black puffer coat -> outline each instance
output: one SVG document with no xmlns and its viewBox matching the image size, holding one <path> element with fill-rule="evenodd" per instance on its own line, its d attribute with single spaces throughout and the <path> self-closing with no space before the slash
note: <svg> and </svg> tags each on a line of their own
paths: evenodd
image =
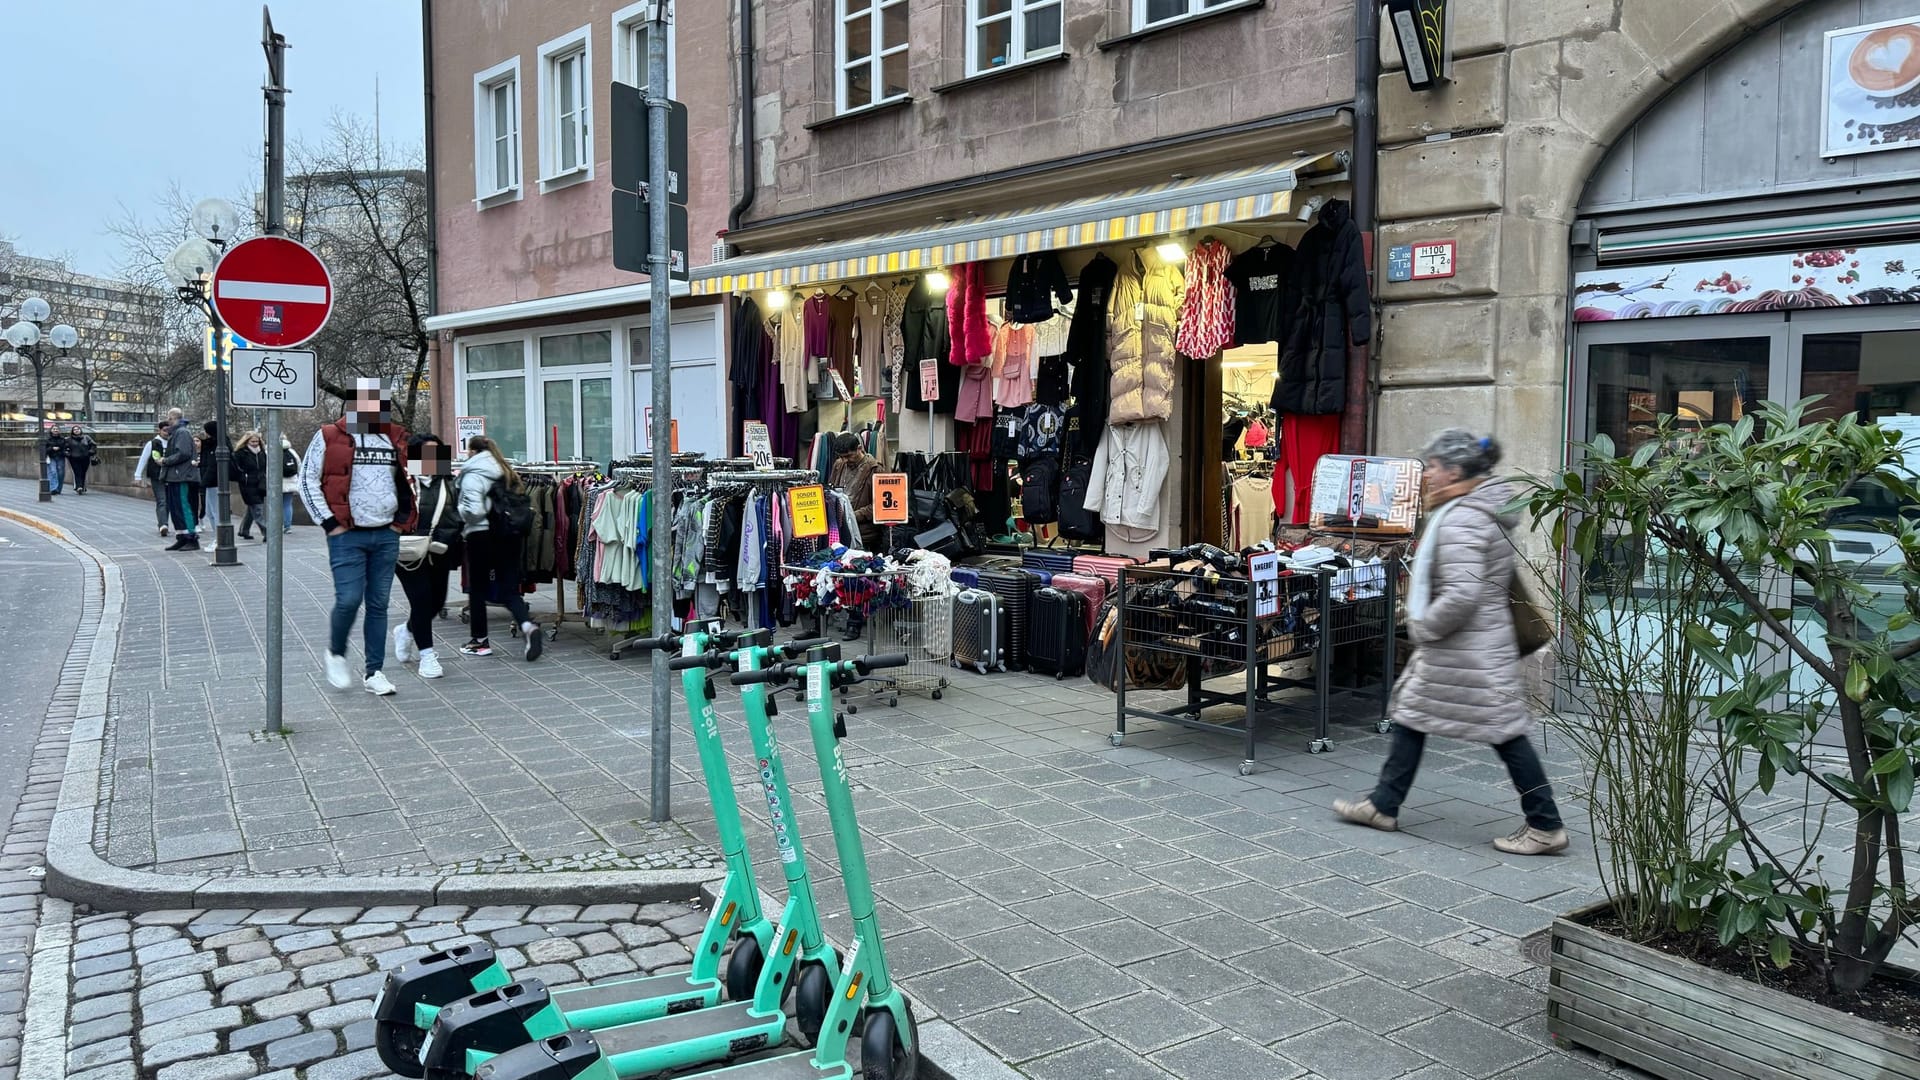
<svg viewBox="0 0 1920 1080">
<path fill-rule="evenodd" d="M 230 463 L 230 479 L 237 481 L 244 504 L 257 505 L 264 503 L 267 491 L 266 474 L 267 457 L 263 451 L 256 451 L 245 445 L 231 452 Z"/>
<path fill-rule="evenodd" d="M 1301 306 L 1279 358 L 1280 376 L 1271 401 L 1276 412 L 1309 415 L 1327 415 L 1343 413 L 1347 397 L 1346 374 L 1348 345 L 1366 345 L 1372 337 L 1372 315 L 1360 233 L 1344 200 L 1330 200 L 1322 210 L 1318 222 L 1301 240 L 1294 265 L 1296 295 L 1301 296 Z"/>
</svg>

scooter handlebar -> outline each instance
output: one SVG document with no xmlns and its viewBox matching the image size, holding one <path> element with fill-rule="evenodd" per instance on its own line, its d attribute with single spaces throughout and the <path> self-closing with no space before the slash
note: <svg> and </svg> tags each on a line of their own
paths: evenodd
<svg viewBox="0 0 1920 1080">
<path fill-rule="evenodd" d="M 675 656 L 669 659 L 668 664 L 669 670 L 685 670 L 702 667 L 711 668 L 719 666 L 727 662 L 725 656 L 715 653 L 704 653 L 700 654 Z"/>
<path fill-rule="evenodd" d="M 680 635 L 665 635 L 661 636 L 638 639 L 629 643 L 630 647 L 651 651 L 655 651 L 679 647 L 682 639 Z"/>
<path fill-rule="evenodd" d="M 854 661 L 855 669 L 864 675 L 876 670 L 907 666 L 910 661 L 906 653 L 890 653 L 861 658 Z"/>
<path fill-rule="evenodd" d="M 753 684 L 787 681 L 791 676 L 790 672 L 778 666 L 737 672 L 731 675 L 729 681 L 734 685 L 741 686 Z"/>
<path fill-rule="evenodd" d="M 824 637 L 800 639 L 785 643 L 775 648 L 783 655 L 789 657 L 798 657 L 813 648 L 829 644 L 831 640 Z"/>
</svg>

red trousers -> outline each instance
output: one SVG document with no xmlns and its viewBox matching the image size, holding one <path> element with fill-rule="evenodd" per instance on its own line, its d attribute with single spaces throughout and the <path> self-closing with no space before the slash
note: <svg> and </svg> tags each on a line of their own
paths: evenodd
<svg viewBox="0 0 1920 1080">
<path fill-rule="evenodd" d="M 1277 515 L 1284 524 L 1306 524 L 1310 517 L 1312 478 L 1314 467 L 1323 455 L 1339 453 L 1342 418 L 1340 414 L 1317 415 L 1281 414 L 1281 462 L 1274 472 L 1272 492 Z M 1293 479 L 1293 496 L 1291 509 L 1288 504 L 1286 484 L 1289 473 Z"/>
</svg>

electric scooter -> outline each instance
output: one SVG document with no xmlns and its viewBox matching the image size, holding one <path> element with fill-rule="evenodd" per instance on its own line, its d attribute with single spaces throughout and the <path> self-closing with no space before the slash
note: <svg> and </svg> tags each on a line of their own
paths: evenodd
<svg viewBox="0 0 1920 1080">
<path fill-rule="evenodd" d="M 612 1025 L 591 1025 L 592 1036 L 617 1077 L 633 1077 L 724 1060 L 787 1042 L 787 1020 L 795 1019 L 808 1042 L 821 1030 L 839 963 L 821 927 L 781 759 L 769 716 L 775 706 L 764 682 L 743 689 L 744 712 L 753 738 L 756 761 L 788 887 L 788 900 L 759 959 L 758 978 L 749 995 L 736 996 L 729 1004 Z M 550 1008 L 539 991 L 512 984 L 447 1007 L 437 1018 L 421 1053 L 427 1080 L 455 1080 L 481 1070 L 493 1055 L 581 1027 L 570 1012 Z M 768 632 L 741 636 L 744 647 L 729 655 L 688 651 L 669 666 L 700 671 L 704 694 L 713 694 L 704 670 L 730 663 L 747 673 L 764 663 L 798 655 L 819 642 L 806 641 L 768 647 Z M 697 724 L 709 725 L 701 749 L 721 746 L 711 707 L 698 714 Z M 795 982 L 805 990 L 791 1014 L 784 1009 L 784 1001 Z"/>
<path fill-rule="evenodd" d="M 727 872 L 719 899 L 710 914 L 690 971 L 550 992 L 536 979 L 514 984 L 492 948 L 483 944 L 461 945 L 411 961 L 388 973 L 374 1006 L 376 1052 L 390 1070 L 415 1079 L 425 1075 L 424 1051 L 428 1032 L 444 1009 L 482 995 L 486 999 L 466 1012 L 484 1012 L 496 1020 L 510 1014 L 533 1014 L 550 1007 L 564 1019 L 563 1027 L 605 1027 L 711 1007 L 725 995 L 736 1002 L 751 997 L 775 931 L 762 912 L 725 754 L 715 726 L 710 657 L 717 660 L 742 642 L 763 644 L 767 633 L 726 633 L 715 622 L 682 635 L 671 634 L 635 643 L 646 650 L 681 648 L 668 667 L 679 669 Z M 719 960 L 730 939 L 734 942 L 722 981 Z"/>
<path fill-rule="evenodd" d="M 820 1040 L 813 1052 L 799 1051 L 690 1075 L 683 1080 L 851 1080 L 855 1070 L 846 1057 L 846 1043 L 862 1018 L 860 1073 L 869 1080 L 914 1080 L 920 1062 L 917 1030 L 911 1008 L 891 979 L 874 910 L 874 897 L 839 742 L 846 731 L 833 706 L 833 690 L 853 685 L 873 671 L 907 665 L 905 654 L 892 654 L 851 661 L 838 661 L 838 645 L 814 647 L 804 661 L 739 672 L 730 680 L 737 685 L 785 684 L 804 671 L 808 717 L 854 924 L 854 937 L 833 987 Z M 575 1029 L 527 1044 L 489 1060 L 476 1075 L 476 1080 L 619 1080 L 634 1074 L 618 1071 L 597 1034 Z"/>
</svg>

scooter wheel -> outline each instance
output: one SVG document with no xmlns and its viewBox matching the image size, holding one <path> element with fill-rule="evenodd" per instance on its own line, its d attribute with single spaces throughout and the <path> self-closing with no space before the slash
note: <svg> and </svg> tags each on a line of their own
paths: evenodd
<svg viewBox="0 0 1920 1080">
<path fill-rule="evenodd" d="M 794 983 L 796 1021 L 807 1045 L 817 1045 L 825 1016 L 833 996 L 833 981 L 824 964 L 815 961 L 804 963 Z"/>
<path fill-rule="evenodd" d="M 374 1041 L 377 1054 L 385 1066 L 396 1074 L 411 1078 L 422 1078 L 425 1072 L 418 1058 L 427 1032 L 415 1026 L 397 1021 L 382 1021 L 377 1024 Z"/>
<path fill-rule="evenodd" d="M 917 1026 L 909 1010 L 907 1039 L 902 1041 L 893 1014 L 888 1009 L 875 1009 L 868 1012 L 861 1044 L 862 1075 L 868 1080 L 915 1080 L 920 1058 L 918 1049 Z"/>
<path fill-rule="evenodd" d="M 752 1000 L 764 962 L 764 956 L 758 939 L 750 935 L 743 935 L 737 941 L 728 959 L 725 983 L 728 999 L 736 1002 Z"/>
</svg>

